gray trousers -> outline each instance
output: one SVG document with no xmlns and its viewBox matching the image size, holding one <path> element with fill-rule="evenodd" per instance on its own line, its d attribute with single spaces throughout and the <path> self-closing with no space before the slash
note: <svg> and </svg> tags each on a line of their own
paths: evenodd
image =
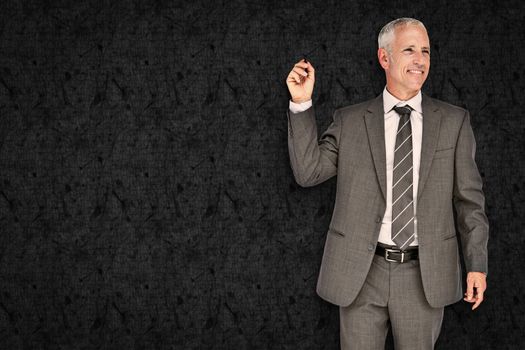
<svg viewBox="0 0 525 350">
<path fill-rule="evenodd" d="M 389 326 L 391 325 L 396 350 L 432 350 L 440 332 L 443 318 L 444 308 L 434 308 L 429 305 L 424 295 L 418 259 L 401 264 L 394 262 L 388 262 L 382 257 L 375 254 L 373 262 L 362 289 L 353 303 L 345 307 L 340 307 L 340 332 L 341 350 L 357 349 L 362 350 L 384 350 L 386 338 Z"/>
</svg>

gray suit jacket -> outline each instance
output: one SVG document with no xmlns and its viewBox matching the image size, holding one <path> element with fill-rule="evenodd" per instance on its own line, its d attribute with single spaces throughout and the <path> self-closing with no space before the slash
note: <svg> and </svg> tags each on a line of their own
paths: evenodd
<svg viewBox="0 0 525 350">
<path fill-rule="evenodd" d="M 337 188 L 334 210 L 327 234 L 317 285 L 317 293 L 324 299 L 336 305 L 347 306 L 355 299 L 363 284 L 372 262 L 386 205 L 386 164 L 383 101 L 381 95 L 373 100 L 335 110 L 332 123 L 318 140 L 314 107 L 297 114 L 288 111 L 288 144 L 291 164 L 296 181 L 302 186 L 313 186 L 337 175 Z M 463 109 L 423 95 L 422 103 L 423 115 L 423 128 L 421 158 L 418 189 L 417 216 L 420 266 L 424 291 L 430 306 L 440 307 L 459 301 L 463 295 L 459 254 L 453 211 L 455 206 L 457 217 L 457 226 L 467 271 L 487 272 L 488 221 L 484 211 L 484 195 L 482 191 L 482 181 L 475 162 L 475 141 L 468 112 Z"/>
</svg>

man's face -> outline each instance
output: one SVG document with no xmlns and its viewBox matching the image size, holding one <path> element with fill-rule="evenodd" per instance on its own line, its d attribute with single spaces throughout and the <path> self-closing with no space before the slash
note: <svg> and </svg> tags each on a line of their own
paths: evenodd
<svg viewBox="0 0 525 350">
<path fill-rule="evenodd" d="M 428 35 L 422 27 L 417 25 L 404 25 L 396 28 L 394 39 L 391 44 L 391 54 L 389 55 L 385 49 L 380 48 L 378 51 L 378 57 L 381 65 L 385 71 L 387 83 L 387 88 L 390 93 L 399 99 L 406 100 L 416 95 L 427 78 L 430 66 L 430 47 Z"/>
</svg>

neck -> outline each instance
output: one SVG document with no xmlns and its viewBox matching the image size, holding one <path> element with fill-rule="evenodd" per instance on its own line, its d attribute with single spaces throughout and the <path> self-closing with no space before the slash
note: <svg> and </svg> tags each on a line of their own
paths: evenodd
<svg viewBox="0 0 525 350">
<path fill-rule="evenodd" d="M 399 90 L 393 89 L 390 85 L 389 87 L 388 83 L 386 88 L 389 93 L 393 96 L 402 101 L 406 101 L 412 98 L 418 94 L 419 92 L 419 90 L 407 92 L 397 91 Z"/>
</svg>

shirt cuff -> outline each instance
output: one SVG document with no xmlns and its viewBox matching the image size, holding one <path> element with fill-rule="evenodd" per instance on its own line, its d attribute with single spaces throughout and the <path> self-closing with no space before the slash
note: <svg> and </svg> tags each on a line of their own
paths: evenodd
<svg viewBox="0 0 525 350">
<path fill-rule="evenodd" d="M 293 113 L 297 113 L 305 111 L 311 107 L 312 105 L 312 100 L 300 103 L 296 103 L 290 100 L 289 107 L 290 111 Z"/>
</svg>

